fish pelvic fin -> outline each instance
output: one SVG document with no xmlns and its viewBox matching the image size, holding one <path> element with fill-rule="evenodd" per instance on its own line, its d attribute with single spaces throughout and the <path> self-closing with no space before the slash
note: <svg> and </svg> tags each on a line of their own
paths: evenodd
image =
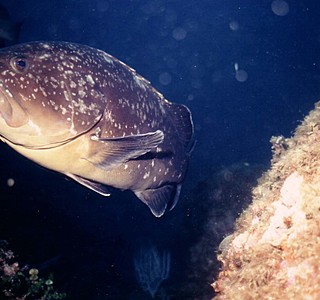
<svg viewBox="0 0 320 300">
<path fill-rule="evenodd" d="M 167 209 L 171 210 L 176 204 L 178 200 L 180 192 L 181 186 L 169 184 L 155 189 L 149 189 L 141 191 L 134 191 L 135 195 L 144 203 L 148 206 L 152 213 L 156 217 L 161 217 Z"/>
<path fill-rule="evenodd" d="M 66 174 L 66 175 L 71 178 L 75 181 L 84 186 L 104 196 L 110 196 L 111 194 L 111 193 L 108 188 L 108 187 L 102 184 L 86 179 L 80 176 L 69 173 Z"/>
</svg>

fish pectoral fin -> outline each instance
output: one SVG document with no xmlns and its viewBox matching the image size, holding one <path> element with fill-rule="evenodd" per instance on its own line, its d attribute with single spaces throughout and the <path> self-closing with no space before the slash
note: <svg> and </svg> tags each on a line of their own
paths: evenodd
<svg viewBox="0 0 320 300">
<path fill-rule="evenodd" d="M 120 164 L 139 157 L 154 149 L 163 142 L 164 136 L 163 132 L 160 130 L 155 131 L 147 133 L 114 138 L 99 138 L 94 135 L 90 138 L 100 144 L 99 147 L 95 147 L 95 153 L 87 158 L 88 161 L 98 167 L 103 169 L 116 166 Z"/>
<path fill-rule="evenodd" d="M 69 173 L 65 175 L 71 178 L 75 181 L 88 188 L 104 196 L 110 196 L 111 194 L 109 190 L 105 185 L 89 180 L 84 178 L 80 176 L 75 175 L 70 173 Z"/>
<path fill-rule="evenodd" d="M 178 200 L 180 189 L 175 185 L 165 185 L 155 189 L 150 189 L 142 191 L 134 191 L 135 195 L 144 203 L 149 207 L 154 216 L 161 217 L 164 213 L 167 207 L 171 210 L 176 204 Z"/>
</svg>

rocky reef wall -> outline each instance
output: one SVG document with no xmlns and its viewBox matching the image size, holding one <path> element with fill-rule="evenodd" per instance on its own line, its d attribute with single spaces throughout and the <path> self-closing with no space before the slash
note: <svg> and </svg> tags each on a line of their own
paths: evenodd
<svg viewBox="0 0 320 300">
<path fill-rule="evenodd" d="M 272 137 L 273 151 L 272 167 L 259 180 L 258 184 L 253 190 L 253 202 L 241 215 L 237 221 L 234 233 L 226 237 L 220 244 L 218 258 L 223 263 L 217 279 L 212 285 L 217 294 L 214 300 L 231 299 L 319 299 L 320 295 L 320 101 L 296 130 L 292 138 Z"/>
</svg>

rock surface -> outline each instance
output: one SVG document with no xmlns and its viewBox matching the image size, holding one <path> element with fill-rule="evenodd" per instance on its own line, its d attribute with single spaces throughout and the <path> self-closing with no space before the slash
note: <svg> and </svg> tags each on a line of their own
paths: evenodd
<svg viewBox="0 0 320 300">
<path fill-rule="evenodd" d="M 315 107 L 296 130 L 292 138 L 286 140 L 282 137 L 272 138 L 274 152 L 271 169 L 261 177 L 258 184 L 253 190 L 253 202 L 242 214 L 237 221 L 235 232 L 227 237 L 222 241 L 218 258 L 222 263 L 222 268 L 217 279 L 212 285 L 217 293 L 216 300 L 229 299 L 317 299 L 320 295 L 320 170 L 320 103 L 318 102 Z"/>
</svg>

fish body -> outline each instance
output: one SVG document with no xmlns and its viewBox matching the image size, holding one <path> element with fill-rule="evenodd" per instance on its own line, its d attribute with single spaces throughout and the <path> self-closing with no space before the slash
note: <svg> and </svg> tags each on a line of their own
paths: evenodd
<svg viewBox="0 0 320 300">
<path fill-rule="evenodd" d="M 147 205 L 155 216 L 160 217 L 167 208 L 173 208 L 178 199 L 181 185 L 186 173 L 193 136 L 193 125 L 190 111 L 186 106 L 169 102 L 144 79 L 128 66 L 105 52 L 83 45 L 64 42 L 33 42 L 8 47 L 0 50 L 0 138 L 18 152 L 37 163 L 49 169 L 62 173 L 83 185 L 103 195 L 110 195 L 109 187 L 133 191 L 137 197 Z"/>
</svg>

